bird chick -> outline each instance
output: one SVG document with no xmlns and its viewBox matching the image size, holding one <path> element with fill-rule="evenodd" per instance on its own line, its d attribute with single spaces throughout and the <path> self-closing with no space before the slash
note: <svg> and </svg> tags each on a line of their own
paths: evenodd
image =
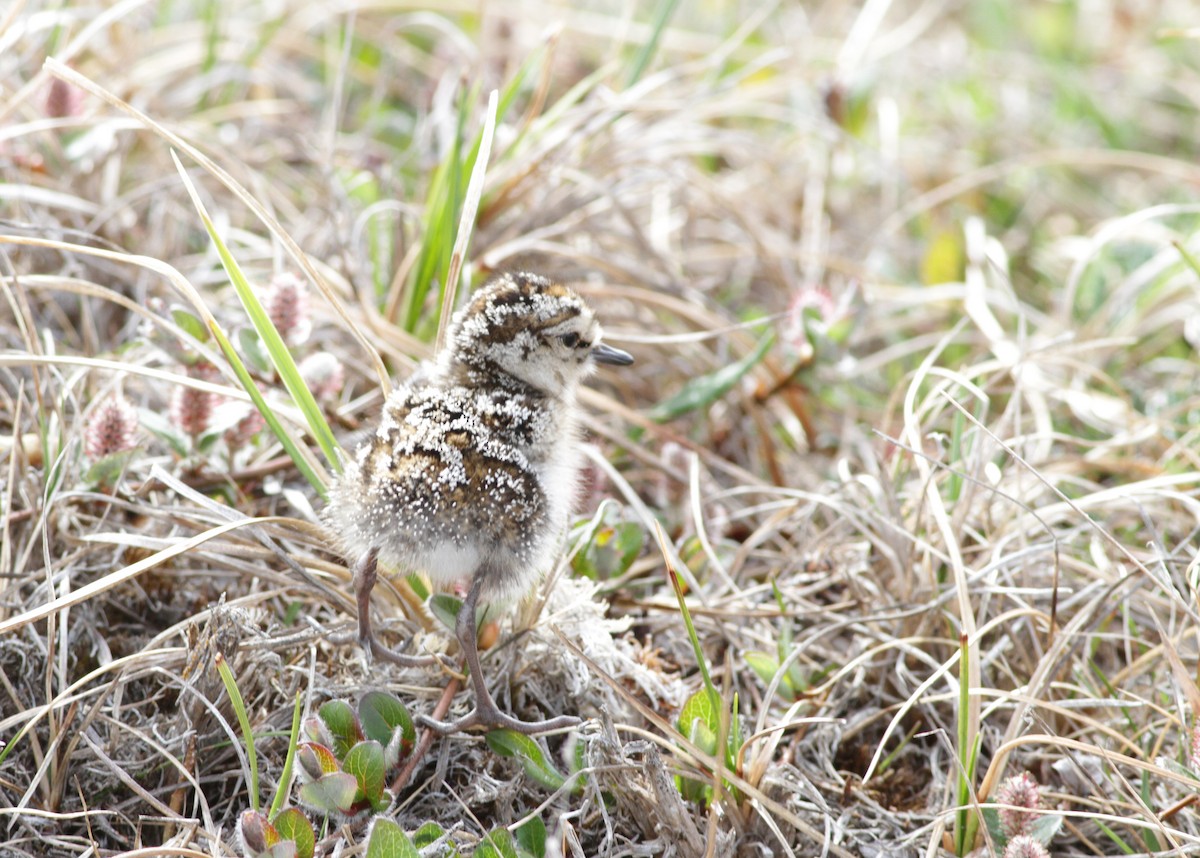
<svg viewBox="0 0 1200 858">
<path fill-rule="evenodd" d="M 529 723 L 500 713 L 481 675 L 476 634 L 476 605 L 509 603 L 527 594 L 552 565 L 571 512 L 578 468 L 578 386 L 599 364 L 630 365 L 631 355 L 601 343 L 601 328 L 589 307 L 572 290 L 534 274 L 513 271 L 493 278 L 453 317 L 445 346 L 431 364 L 423 365 L 408 383 L 389 394 L 375 435 L 361 446 L 332 489 L 325 517 L 348 557 L 357 557 L 355 575 L 360 641 L 374 655 L 407 665 L 430 662 L 392 652 L 377 641 L 370 626 L 369 599 L 379 563 L 404 572 L 425 572 L 439 586 L 470 581 L 455 627 L 475 693 L 476 706 L 468 715 L 449 723 L 424 720 L 443 734 L 478 726 L 507 727 L 527 734 L 574 725 L 579 719 L 566 716 Z"/>
</svg>

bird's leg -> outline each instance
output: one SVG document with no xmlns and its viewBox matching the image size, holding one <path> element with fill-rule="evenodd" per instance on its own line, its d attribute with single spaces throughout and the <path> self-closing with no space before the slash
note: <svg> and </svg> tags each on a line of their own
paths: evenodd
<svg viewBox="0 0 1200 858">
<path fill-rule="evenodd" d="M 412 656 L 398 653 L 383 645 L 374 634 L 372 624 L 370 610 L 370 596 L 377 580 L 377 548 L 371 548 L 355 564 L 353 574 L 358 613 L 358 642 L 373 657 L 404 667 L 424 666 L 434 662 L 433 656 Z"/>
<path fill-rule="evenodd" d="M 476 706 L 470 713 L 452 722 L 442 722 L 423 716 L 419 719 L 428 727 L 439 734 L 446 735 L 480 726 L 490 728 L 507 728 L 523 734 L 533 734 L 579 725 L 580 719 L 573 716 L 561 716 L 540 721 L 522 721 L 500 712 L 486 685 L 481 668 L 477 642 L 476 609 L 481 587 L 482 575 L 477 575 L 456 617 L 455 631 L 466 661 L 476 698 Z"/>
</svg>

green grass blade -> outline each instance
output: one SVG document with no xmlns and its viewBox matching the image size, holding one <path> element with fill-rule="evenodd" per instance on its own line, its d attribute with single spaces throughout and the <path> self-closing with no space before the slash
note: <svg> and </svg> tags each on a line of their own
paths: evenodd
<svg viewBox="0 0 1200 858">
<path fill-rule="evenodd" d="M 234 258 L 220 237 L 196 190 L 176 156 L 172 153 L 173 157 L 195 207 L 221 258 L 226 271 L 252 323 L 293 401 L 302 413 L 311 432 L 332 468 L 339 473 L 341 468 L 337 452 L 338 445 L 319 406 L 304 382 L 288 349 Z M 264 402 L 260 405 L 257 399 L 255 403 L 269 424 L 271 423 Z M 244 380 L 240 371 L 239 378 L 245 387 L 249 374 Z M 246 391 L 255 397 L 248 386 Z M 225 338 L 222 348 L 229 342 Z"/>
<path fill-rule="evenodd" d="M 474 227 L 488 164 L 497 117 L 497 91 L 490 92 L 484 128 L 472 156 L 473 165 L 462 207 L 448 271 L 445 278 L 437 339 L 437 351 L 442 348 L 452 312 L 463 263 Z"/>
<path fill-rule="evenodd" d="M 974 839 L 976 825 L 971 824 L 976 818 L 971 806 L 970 776 L 973 769 L 973 749 L 969 748 L 969 723 L 970 681 L 968 637 L 963 633 L 960 637 L 959 702 L 957 724 L 957 741 L 959 757 L 955 837 L 956 855 L 961 856 L 965 855 Z"/>
<path fill-rule="evenodd" d="M 635 84 L 642 76 L 658 50 L 662 36 L 678 5 L 678 0 L 660 0 L 654 11 L 654 17 L 651 25 L 652 29 L 649 37 L 639 49 L 630 65 L 626 75 L 625 86 L 629 87 Z"/>
<path fill-rule="evenodd" d="M 249 795 L 252 809 L 257 813 L 259 809 L 259 792 L 257 758 L 252 731 L 245 705 L 231 670 L 222 654 L 218 652 L 215 658 L 215 665 L 227 691 L 242 731 L 247 753 L 249 768 Z"/>
<path fill-rule="evenodd" d="M 301 693 L 297 692 L 295 698 L 292 726 L 289 736 L 289 743 L 283 768 L 281 772 L 276 793 L 268 816 L 272 819 L 282 810 L 290 790 L 295 757 L 299 739 L 301 719 L 303 709 Z"/>
<path fill-rule="evenodd" d="M 719 701 L 719 695 L 712 680 L 690 613 L 687 608 L 680 580 L 677 573 L 670 560 L 670 554 L 667 549 L 665 536 L 659 523 L 655 521 L 655 532 L 660 545 L 672 587 L 676 596 L 690 640 L 696 655 L 699 669 L 704 683 L 710 697 L 715 701 Z"/>
<path fill-rule="evenodd" d="M 278 417 L 270 407 L 224 333 L 213 320 L 209 323 L 214 337 L 229 362 L 238 380 L 270 428 L 298 469 L 323 499 L 327 499 L 327 488 L 324 480 L 313 466 L 304 451 L 291 435 Z"/>
</svg>

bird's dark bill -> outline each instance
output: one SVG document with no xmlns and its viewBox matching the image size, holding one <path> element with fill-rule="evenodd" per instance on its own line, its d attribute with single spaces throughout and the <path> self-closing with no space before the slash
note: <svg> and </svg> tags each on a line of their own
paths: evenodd
<svg viewBox="0 0 1200 858">
<path fill-rule="evenodd" d="M 592 350 L 592 354 L 596 362 L 603 364 L 622 366 L 630 365 L 634 363 L 634 358 L 628 353 L 622 350 L 603 344 L 595 346 Z"/>
</svg>

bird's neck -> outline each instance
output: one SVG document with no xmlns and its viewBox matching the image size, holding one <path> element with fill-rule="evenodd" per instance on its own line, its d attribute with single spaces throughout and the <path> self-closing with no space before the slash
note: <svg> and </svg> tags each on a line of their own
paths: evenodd
<svg viewBox="0 0 1200 858">
<path fill-rule="evenodd" d="M 512 395 L 520 395 L 533 400 L 552 400 L 560 398 L 525 381 L 505 371 L 493 362 L 488 360 L 468 363 L 461 360 L 450 360 L 444 368 L 446 381 L 453 385 L 476 389 L 491 390 L 500 389 Z"/>
</svg>

